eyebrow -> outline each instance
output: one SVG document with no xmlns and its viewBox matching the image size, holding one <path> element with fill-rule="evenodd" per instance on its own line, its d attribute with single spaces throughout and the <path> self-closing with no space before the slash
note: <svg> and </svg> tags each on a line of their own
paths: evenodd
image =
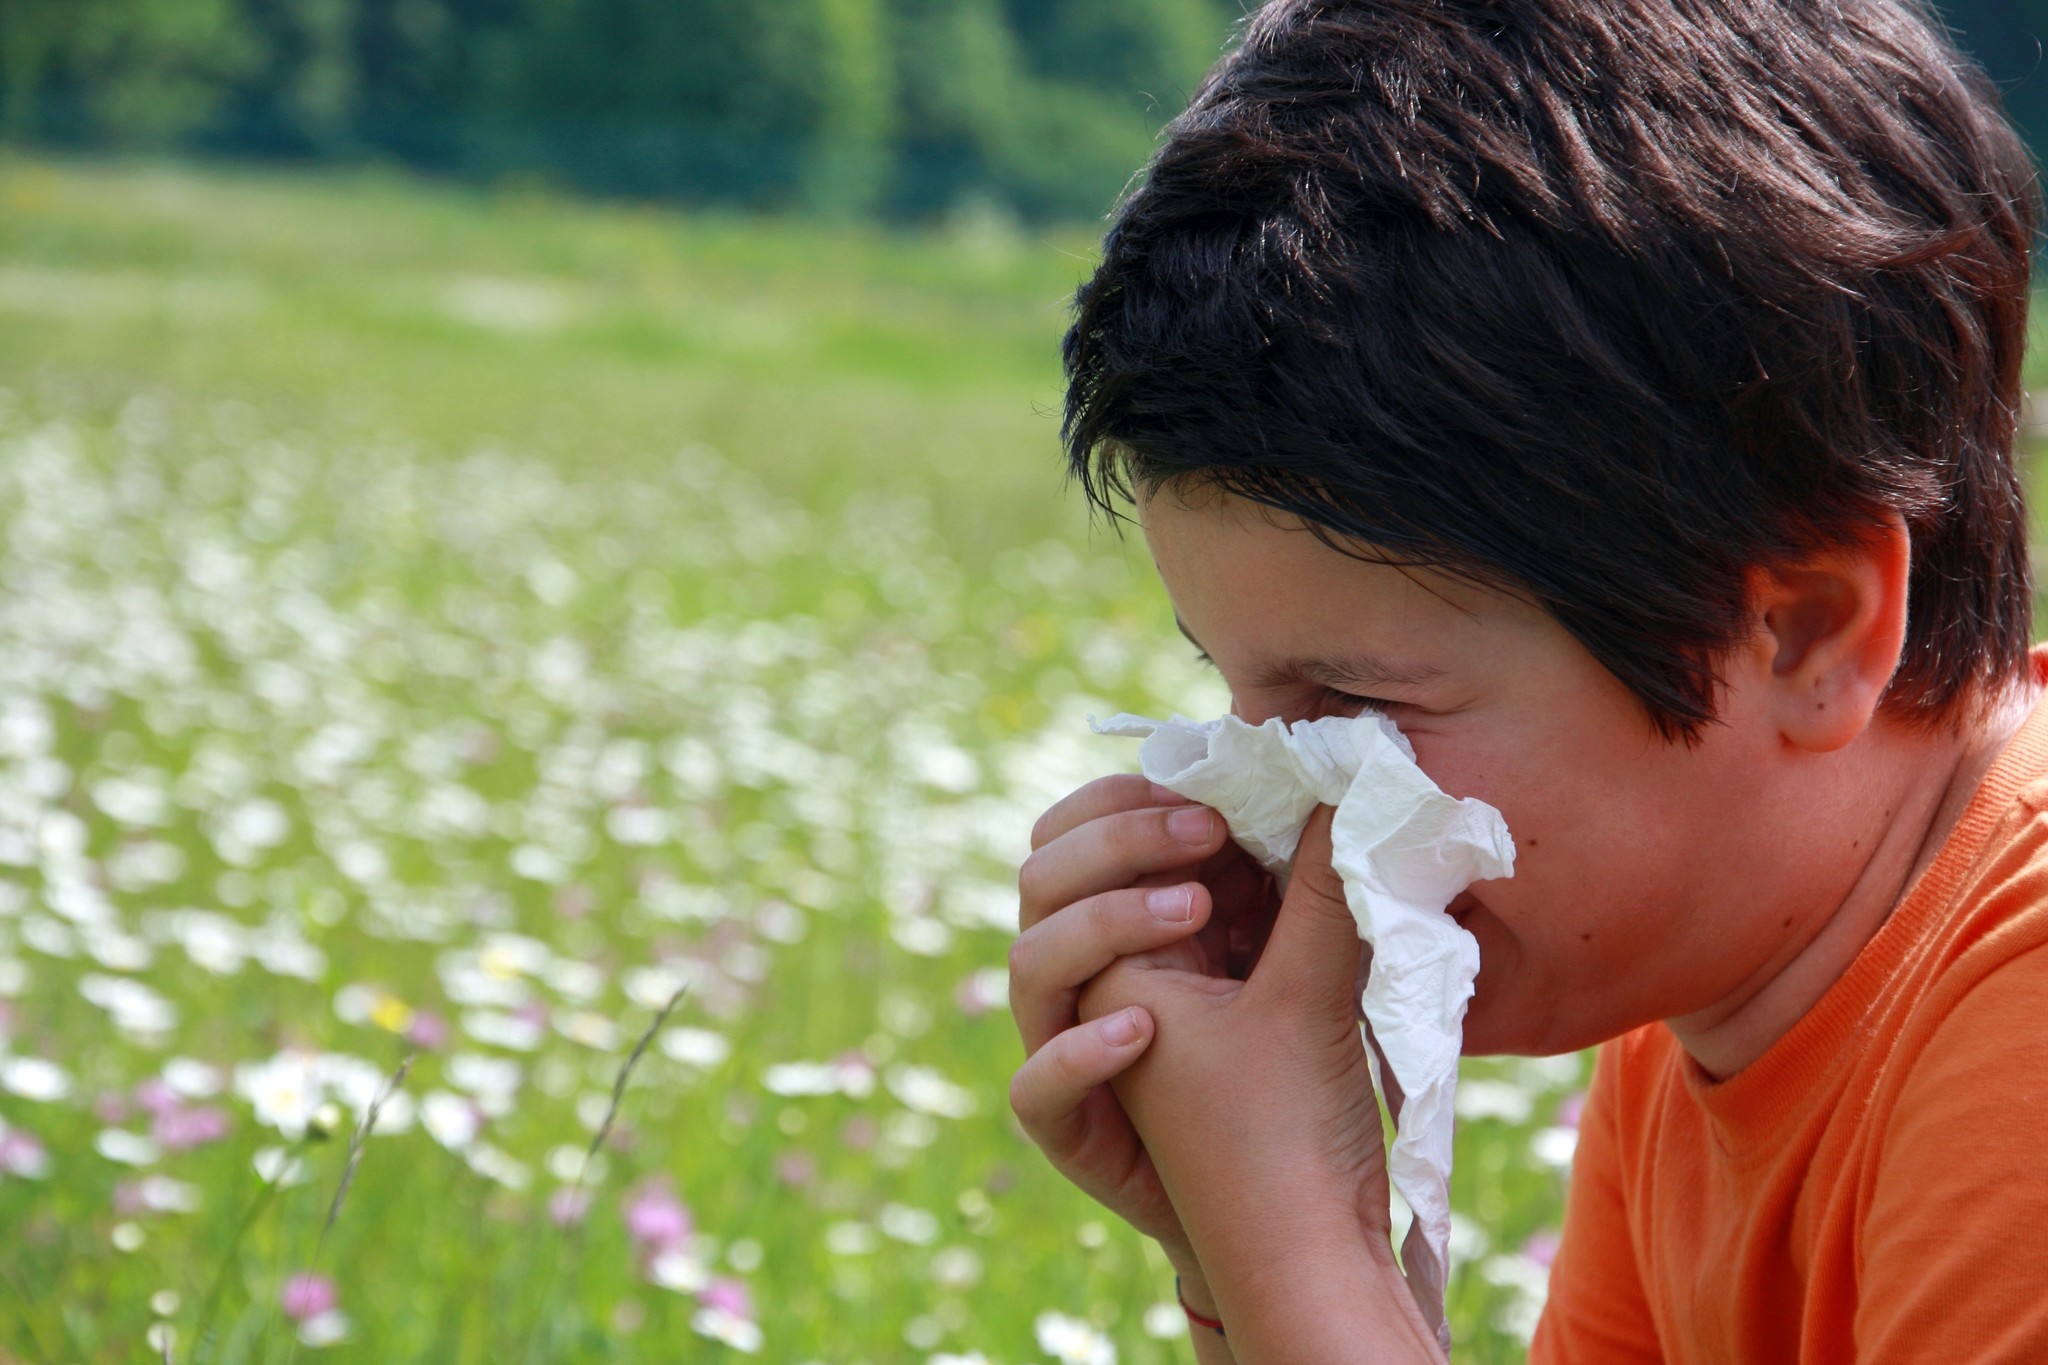
<svg viewBox="0 0 2048 1365">
<path fill-rule="evenodd" d="M 1431 665 L 1396 665 L 1368 653 L 1351 653 L 1323 657 L 1290 659 L 1264 667 L 1253 681 L 1258 685 L 1269 686 L 1304 681 L 1340 690 L 1389 686 L 1417 687 L 1444 676 L 1444 670 Z M 1208 653 L 1176 613 L 1175 624 L 1183 636 L 1207 660 Z"/>
</svg>

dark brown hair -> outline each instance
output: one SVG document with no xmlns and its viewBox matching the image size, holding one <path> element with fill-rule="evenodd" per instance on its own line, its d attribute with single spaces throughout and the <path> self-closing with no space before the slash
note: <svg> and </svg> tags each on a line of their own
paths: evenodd
<svg viewBox="0 0 2048 1365">
<path fill-rule="evenodd" d="M 1885 702 L 1893 715 L 1940 722 L 2024 671 L 2032 605 L 2022 495 L 2012 462 L 2036 207 L 2033 168 L 1987 83 L 1922 7 L 1907 0 L 1279 0 L 1261 9 L 1167 134 L 1143 181 L 1120 205 L 1065 342 L 1069 460 L 1097 504 L 1112 510 L 1137 487 L 1203 483 L 1297 514 L 1331 538 L 1528 593 L 1638 696 L 1666 736 L 1691 738 L 1714 715 L 1716 657 L 1748 634 L 1747 573 L 1854 537 L 1896 512 L 1914 540 L 1907 644 Z"/>
</svg>

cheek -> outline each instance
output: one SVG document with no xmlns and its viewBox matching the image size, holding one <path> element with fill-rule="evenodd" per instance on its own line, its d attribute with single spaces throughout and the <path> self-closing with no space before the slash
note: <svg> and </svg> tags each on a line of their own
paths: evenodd
<svg viewBox="0 0 2048 1365">
<path fill-rule="evenodd" d="M 1479 742 L 1463 736 L 1445 736 L 1419 731 L 1408 736 L 1414 748 L 1418 765 L 1445 793 L 1457 799 L 1475 798 L 1497 809 L 1507 821 L 1520 853 L 1531 837 L 1541 839 L 1543 828 L 1570 808 L 1572 792 L 1568 774 L 1525 759 L 1525 751 L 1498 741 Z"/>
<path fill-rule="evenodd" d="M 1520 849 L 1600 843 L 1620 844 L 1660 834 L 1672 815 L 1682 812 L 1716 764 L 1702 752 L 1670 744 L 1655 733 L 1632 701 L 1616 701 L 1606 690 L 1590 687 L 1579 697 L 1547 697 L 1541 706 L 1518 705 L 1481 716 L 1420 722 L 1408 734 L 1421 768 L 1449 795 L 1483 800 L 1503 813 Z"/>
<path fill-rule="evenodd" d="M 1602 906 L 1618 899 L 1634 904 L 1659 895 L 1680 829 L 1670 818 L 1669 806 L 1646 786 L 1640 750 L 1631 756 L 1637 761 L 1606 764 L 1604 755 L 1547 743 L 1480 745 L 1425 734 L 1414 737 L 1418 763 L 1449 796 L 1482 800 L 1502 813 L 1515 844 L 1515 875 L 1475 886 L 1475 894 L 1514 934 L 1569 942 L 1600 925 Z"/>
<path fill-rule="evenodd" d="M 1469 925 L 1486 949 L 1489 938 L 1505 933 L 1518 937 L 1524 926 L 1539 926 L 1550 916 L 1537 908 L 1555 897 L 1545 894 L 1545 883 L 1555 876 L 1567 883 L 1578 879 L 1566 870 L 1575 858 L 1558 831 L 1584 826 L 1574 816 L 1574 804 L 1569 787 L 1546 781 L 1490 757 L 1502 751 L 1421 735 L 1412 736 L 1419 766 L 1451 797 L 1477 799 L 1498 810 L 1506 822 L 1515 847 L 1514 876 L 1475 884 L 1470 893 L 1484 909 Z"/>
</svg>

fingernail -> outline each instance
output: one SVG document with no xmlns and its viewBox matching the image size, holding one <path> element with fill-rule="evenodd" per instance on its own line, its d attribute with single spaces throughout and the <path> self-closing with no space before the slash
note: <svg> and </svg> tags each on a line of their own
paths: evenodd
<svg viewBox="0 0 2048 1365">
<path fill-rule="evenodd" d="M 1189 804 L 1189 799 L 1158 783 L 1152 783 L 1151 792 L 1154 803 L 1160 806 L 1179 806 Z"/>
<path fill-rule="evenodd" d="M 1190 887 L 1185 886 L 1156 889 L 1147 894 L 1145 902 L 1147 910 L 1157 919 L 1167 923 L 1184 924 L 1192 919 L 1192 900 Z"/>
<path fill-rule="evenodd" d="M 1214 817 L 1211 811 L 1202 806 L 1172 811 L 1167 818 L 1168 830 L 1176 840 L 1192 845 L 1204 845 L 1212 838 Z"/>
<path fill-rule="evenodd" d="M 1126 1046 L 1138 1038 L 1140 1029 L 1135 1009 L 1125 1009 L 1102 1022 L 1101 1035 L 1104 1041 L 1114 1047 Z"/>
</svg>

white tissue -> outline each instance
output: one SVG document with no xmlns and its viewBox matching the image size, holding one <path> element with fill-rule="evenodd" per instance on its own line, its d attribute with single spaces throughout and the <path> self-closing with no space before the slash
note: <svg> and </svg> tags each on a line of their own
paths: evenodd
<svg viewBox="0 0 2048 1365">
<path fill-rule="evenodd" d="M 1274 718 L 1255 728 L 1234 716 L 1198 723 L 1177 715 L 1165 723 L 1126 714 L 1093 725 L 1098 733 L 1141 738 L 1140 764 L 1146 778 L 1220 812 L 1238 845 L 1284 883 L 1302 829 L 1317 805 L 1333 805 L 1333 865 L 1370 956 L 1360 1007 L 1377 1051 L 1373 1073 L 1395 1116 L 1396 1136 L 1387 1156 L 1390 1181 L 1415 1214 L 1401 1257 L 1416 1299 L 1448 1351 L 1444 1309 L 1450 1229 L 1449 1182 L 1453 1152 L 1453 1105 L 1465 1010 L 1480 963 L 1476 940 L 1445 912 L 1450 902 L 1473 881 L 1512 876 L 1515 848 L 1502 816 L 1484 801 L 1448 797 L 1416 764 L 1412 747 L 1385 715 L 1369 712 L 1286 725 Z M 1382 1067 L 1391 1070 L 1395 1088 L 1386 1087 Z"/>
</svg>

